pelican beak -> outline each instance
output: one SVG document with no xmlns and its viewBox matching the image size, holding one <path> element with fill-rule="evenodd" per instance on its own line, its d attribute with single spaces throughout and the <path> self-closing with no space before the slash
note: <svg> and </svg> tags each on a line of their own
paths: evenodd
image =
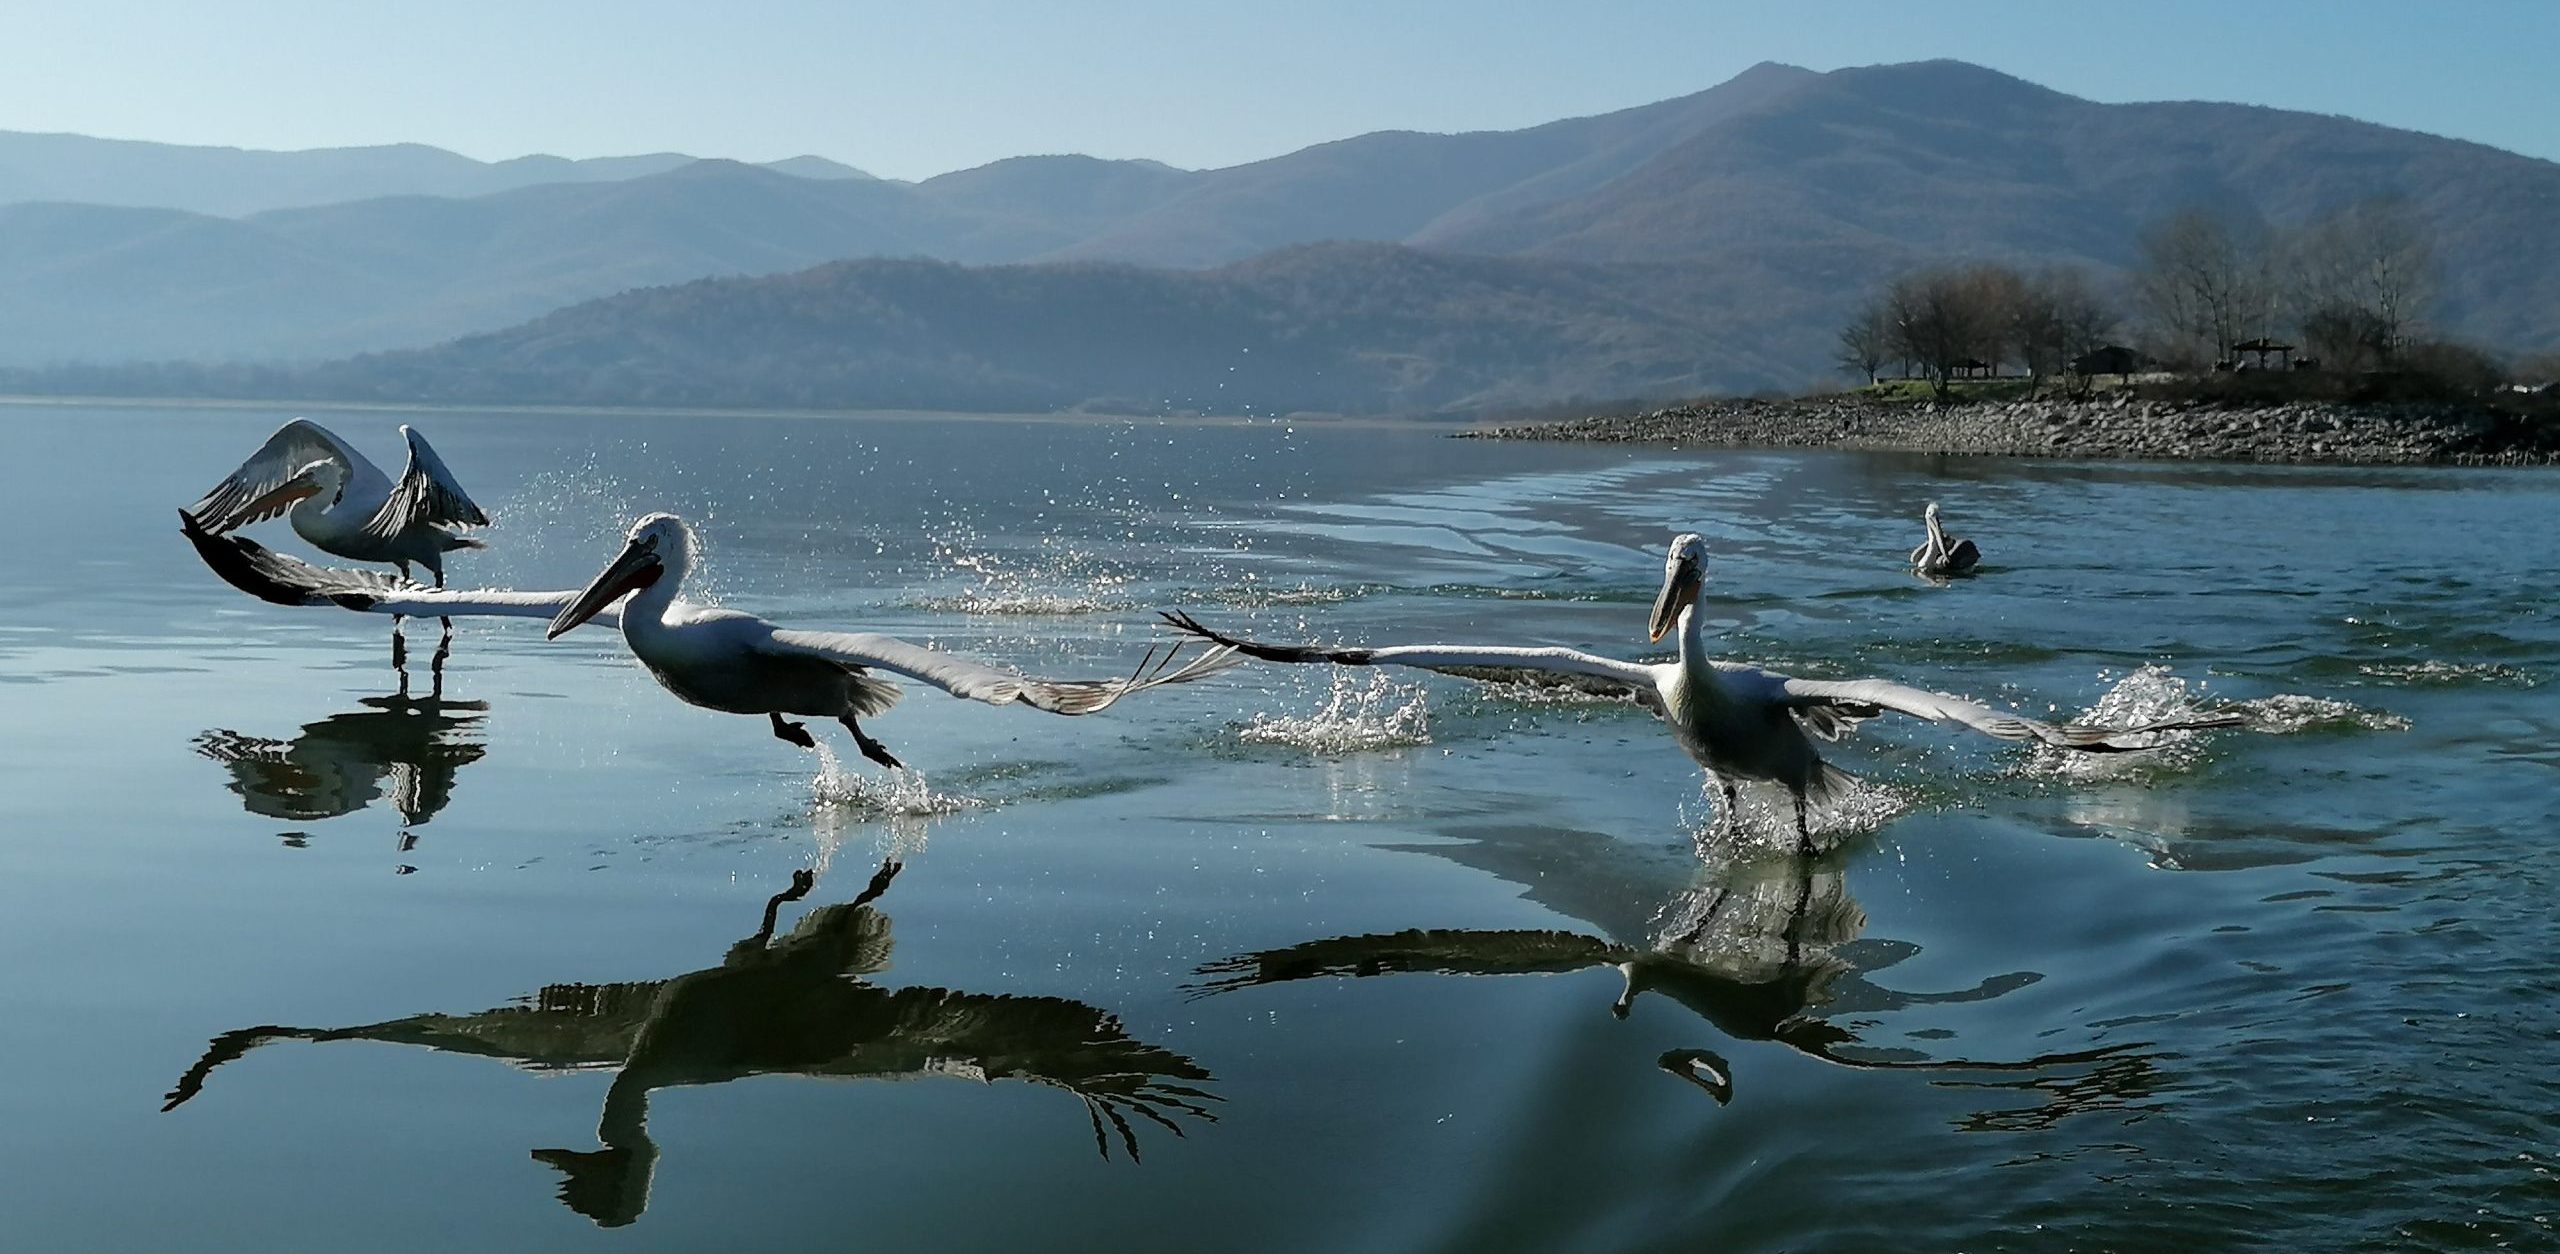
<svg viewBox="0 0 2560 1254">
<path fill-rule="evenodd" d="M 1654 605 L 1648 627 L 1650 640 L 1657 642 L 1675 626 L 1682 611 L 1696 602 L 1700 581 L 1695 563 L 1684 559 L 1669 573 Z"/>
<path fill-rule="evenodd" d="M 309 475 L 297 475 L 270 492 L 248 503 L 234 512 L 234 516 L 246 518 L 263 518 L 281 512 L 295 503 L 318 494 L 321 490 L 320 484 Z"/>
<path fill-rule="evenodd" d="M 546 632 L 546 639 L 555 639 L 583 623 L 626 594 L 652 586 L 663 574 L 664 566 L 655 551 L 655 539 L 632 540 L 624 549 L 552 622 Z"/>
</svg>

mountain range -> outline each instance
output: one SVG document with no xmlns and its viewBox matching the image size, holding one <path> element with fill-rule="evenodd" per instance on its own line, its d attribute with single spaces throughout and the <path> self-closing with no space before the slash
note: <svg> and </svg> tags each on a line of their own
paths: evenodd
<svg viewBox="0 0 2560 1254">
<path fill-rule="evenodd" d="M 678 152 L 577 160 L 540 154 L 487 163 L 422 143 L 289 151 L 194 146 L 50 133 L 0 131 L 0 205 L 34 202 L 70 202 L 122 207 L 177 209 L 230 218 L 269 210 L 402 195 L 477 196 L 547 183 L 618 181 L 672 170 L 698 160 Z M 768 169 L 808 178 L 870 178 L 862 171 L 817 156 L 802 156 L 766 164 Z"/>
<path fill-rule="evenodd" d="M 176 206 L 0 205 L 0 363 L 363 359 L 252 376 L 383 397 L 860 405 L 1219 405 L 1214 376 L 1254 349 L 1269 376 L 1246 401 L 1262 408 L 1407 409 L 1801 384 L 1825 372 L 1832 328 L 1875 283 L 1912 264 L 1980 258 L 2122 270 L 2145 223 L 2197 204 L 2285 225 L 2370 196 L 2402 197 L 2431 229 L 2443 277 L 2437 328 L 2506 351 L 2547 348 L 2560 336 L 2560 164 L 2350 119 L 2214 103 L 2098 104 L 1955 61 L 1816 72 L 1770 63 L 1694 96 L 1517 131 L 1446 135 L 1381 131 L 1217 171 L 1065 155 L 1016 158 L 915 183 L 675 157 L 573 164 L 582 174 L 473 196 L 406 194 L 221 216 Z M 542 392 L 509 397 L 472 391 L 504 377 Z"/>
</svg>

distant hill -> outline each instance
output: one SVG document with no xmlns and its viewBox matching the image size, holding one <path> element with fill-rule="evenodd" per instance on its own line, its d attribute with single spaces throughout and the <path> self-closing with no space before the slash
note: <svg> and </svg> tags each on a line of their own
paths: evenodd
<svg viewBox="0 0 2560 1254">
<path fill-rule="evenodd" d="M 2347 203 L 2382 195 L 2405 197 L 2433 229 L 2446 287 L 2442 325 L 2458 334 L 2507 349 L 2546 347 L 2560 335 L 2560 165 L 2483 146 L 2336 117 L 2218 103 L 2096 104 L 1958 61 L 1847 69 L 1804 79 L 1776 99 L 1690 136 L 1624 176 L 1573 198 L 1436 224 L 1408 238 L 1420 247 L 1589 261 L 1720 260 L 1747 254 L 1789 270 L 1836 275 L 1841 312 L 1867 277 L 1949 257 L 2081 262 L 2105 269 L 2131 264 L 2144 224 L 2200 204 L 2290 226 Z"/>
<path fill-rule="evenodd" d="M 1256 413 L 1461 411 L 1562 400 L 1693 393 L 1738 370 L 1780 371 L 1777 346 L 1746 320 L 1716 318 L 1701 296 L 1715 276 L 1678 271 L 1432 254 L 1389 244 L 1310 245 L 1203 272 L 1084 262 L 984 267 L 915 260 L 846 261 L 782 277 L 698 281 L 591 301 L 504 331 L 441 345 L 296 368 L 186 365 L 0 373 L 0 388 L 73 393 L 122 392 L 428 402 L 692 406 Z"/>
<path fill-rule="evenodd" d="M 1384 389 L 1346 407 L 1377 409 L 1388 395 L 1444 406 L 1460 398 L 1686 378 L 1711 388 L 1798 384 L 1827 374 L 1831 333 L 1852 303 L 1883 278 L 1915 264 L 1974 258 L 2083 264 L 2108 275 L 2129 262 L 2144 223 L 2198 203 L 2287 225 L 2376 194 L 2404 196 L 2433 229 L 2446 282 L 2438 328 L 2509 352 L 2553 347 L 2560 330 L 2560 164 L 2336 117 L 2215 103 L 2095 104 L 1960 62 L 1927 62 L 1820 73 L 1768 64 L 1689 97 L 1511 132 L 1365 135 L 1242 166 L 1204 171 L 1077 156 L 1021 157 L 912 184 L 875 180 L 803 157 L 776 169 L 691 160 L 612 181 L 558 181 L 472 197 L 394 196 L 227 218 L 161 210 L 35 203 L 0 207 L 0 365 L 162 359 L 303 361 L 440 342 L 622 291 L 712 276 L 780 276 L 843 258 L 921 258 L 977 265 L 1107 262 L 1208 270 L 1211 287 L 1272 297 L 1286 281 L 1356 300 L 1359 276 L 1336 250 L 1287 251 L 1328 240 L 1402 244 L 1442 257 L 1429 267 L 1404 254 L 1379 277 L 1453 287 L 1398 298 L 1464 320 L 1461 295 L 1497 305 L 1487 318 L 1546 311 L 1556 343 L 1581 343 L 1604 360 L 1573 371 L 1527 349 L 1506 385 L 1503 358 L 1462 359 L 1495 338 L 1460 336 L 1418 352 L 1435 384 L 1416 388 L 1354 371 Z M 1054 271 L 920 270 L 957 286 L 1056 297 L 1046 316 L 1069 320 L 1135 297 L 1210 290 L 1068 266 Z M 1121 395 L 1116 366 L 1151 359 L 1143 346 L 1100 341 L 1090 349 L 1126 360 L 1031 372 L 1074 400 Z M 593 353 L 610 325 L 646 326 L 678 358 L 682 325 L 635 312 L 670 308 L 658 294 L 580 332 Z M 1007 357 L 986 332 L 938 326 L 951 304 L 896 302 L 960 353 Z M 1334 338 L 1302 300 L 1281 321 L 1334 346 L 1403 343 L 1384 324 Z M 1605 324 L 1637 346 L 1617 358 L 1581 334 Z M 1261 279 L 1252 260 L 1277 250 L 1289 264 Z M 807 296 L 812 280 L 794 275 L 772 289 Z M 993 324 L 1037 336 L 1025 313 Z M 1085 289 L 1108 273 L 1118 296 Z M 1666 342 L 1695 335 L 1677 363 Z M 1661 327 L 1637 337 L 1634 310 Z"/>
<path fill-rule="evenodd" d="M 674 153 L 573 160 L 544 154 L 487 163 L 423 144 L 284 151 L 178 145 L 61 134 L 0 131 L 0 205 L 34 202 L 71 202 L 130 208 L 165 208 L 231 218 L 274 209 L 404 195 L 467 197 L 550 183 L 614 181 L 665 172 L 697 159 Z M 869 178 L 860 171 L 822 158 L 804 156 L 773 163 L 771 169 L 806 178 Z"/>
<path fill-rule="evenodd" d="M 0 207 L 0 365 L 107 359 L 315 359 L 444 339 L 521 320 L 595 296 L 711 275 L 782 273 L 850 255 L 927 255 L 955 249 L 948 218 L 898 184 L 866 179 L 812 180 L 728 162 L 694 161 L 657 174 L 614 182 L 551 184 L 469 199 L 398 197 L 222 218 L 171 211 L 37 204 Z"/>
</svg>

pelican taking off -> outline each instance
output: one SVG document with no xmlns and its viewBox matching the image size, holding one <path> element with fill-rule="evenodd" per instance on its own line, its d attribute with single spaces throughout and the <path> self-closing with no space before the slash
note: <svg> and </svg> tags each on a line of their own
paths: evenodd
<svg viewBox="0 0 2560 1254">
<path fill-rule="evenodd" d="M 339 436 L 303 418 L 280 427 L 250 458 L 188 510 L 216 535 L 287 512 L 295 532 L 324 552 L 354 560 L 394 564 L 406 575 L 411 562 L 423 567 L 443 586 L 443 553 L 483 545 L 454 533 L 452 529 L 485 526 L 489 520 L 419 433 L 406 425 L 399 427 L 409 449 L 406 467 L 396 484 Z"/>
<path fill-rule="evenodd" d="M 456 529 L 486 526 L 489 520 L 417 430 L 403 424 L 399 429 L 408 447 L 407 465 L 396 483 L 339 436 L 306 419 L 295 419 L 277 430 L 256 453 L 188 510 L 216 536 L 285 513 L 300 537 L 328 554 L 360 561 L 392 564 L 406 577 L 413 563 L 430 572 L 437 588 L 445 585 L 444 553 L 484 547 L 480 541 L 456 534 Z M 405 652 L 394 621 L 395 658 Z M 449 638 L 452 623 L 447 617 L 442 624 Z"/>
<path fill-rule="evenodd" d="M 215 536 L 182 511 L 184 530 L 208 565 L 234 586 L 264 600 L 287 605 L 328 605 L 374 613 L 550 618 L 550 639 L 591 620 L 620 627 L 631 651 L 666 689 L 689 704 L 724 712 L 768 716 L 775 736 L 808 749 L 817 745 L 808 729 L 785 715 L 838 719 L 852 734 L 865 757 L 892 769 L 903 764 L 860 727 L 858 718 L 885 712 L 901 698 L 901 689 L 873 671 L 903 676 L 992 706 L 1020 703 L 1060 715 L 1090 715 L 1137 691 L 1198 679 L 1236 664 L 1233 649 L 1215 648 L 1175 668 L 1179 646 L 1150 649 L 1131 676 L 1106 680 L 1036 679 L 880 634 L 790 630 L 744 613 L 688 603 L 677 596 L 695 554 L 690 526 L 673 514 L 650 514 L 634 524 L 621 551 L 583 591 L 442 590 L 375 573 L 314 567 L 239 537 Z"/>
<path fill-rule="evenodd" d="M 1260 659 L 1280 662 L 1410 666 L 1491 682 L 1532 682 L 1630 696 L 1666 722 L 1681 745 L 1722 787 L 1728 819 L 1735 813 L 1739 780 L 1781 783 L 1794 797 L 1800 852 L 1813 853 L 1807 800 L 1823 798 L 1845 783 L 1848 775 L 1821 759 L 1812 737 L 1833 741 L 1864 720 L 1891 711 L 1935 722 L 1959 724 L 1991 736 L 2085 753 L 2149 749 L 2152 733 L 2239 725 L 2238 716 L 2216 715 L 2153 722 L 2130 728 L 2056 725 L 1997 711 L 1967 700 L 1879 680 L 1810 681 L 1708 657 L 1704 627 L 1695 611 L 1705 577 L 1706 553 L 1702 537 L 1684 533 L 1668 547 L 1664 583 L 1650 617 L 1651 639 L 1675 632 L 1679 658 L 1659 665 L 1629 662 L 1570 649 L 1448 645 L 1328 648 L 1268 644 L 1229 637 L 1180 612 L 1164 615 L 1177 628 Z"/>
<path fill-rule="evenodd" d="M 1911 552 L 1910 561 L 1916 573 L 1932 578 L 1944 578 L 1971 573 L 1980 561 L 1980 552 L 1973 539 L 1950 541 L 1941 527 L 1939 505 L 1933 501 L 1925 506 L 1924 519 L 1927 535 L 1925 542 Z"/>
</svg>

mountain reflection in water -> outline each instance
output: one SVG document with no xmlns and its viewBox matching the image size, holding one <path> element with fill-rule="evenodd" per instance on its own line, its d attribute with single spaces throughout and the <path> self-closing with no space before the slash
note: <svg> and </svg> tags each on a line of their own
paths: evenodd
<svg viewBox="0 0 2560 1254">
<path fill-rule="evenodd" d="M 604 984 L 556 983 L 513 1005 L 465 1015 L 429 1014 L 332 1030 L 259 1025 L 222 1034 L 167 1095 L 166 1111 L 197 1097 L 214 1069 L 271 1040 L 370 1040 L 494 1058 L 534 1071 L 613 1069 L 593 1150 L 539 1149 L 532 1156 L 562 1172 L 561 1201 L 603 1227 L 631 1224 L 645 1211 L 659 1152 L 645 1128 L 650 1092 L 779 1073 L 846 1080 L 942 1075 L 989 1083 L 1012 1078 L 1067 1090 L 1080 1100 L 1092 1124 L 1097 1152 L 1108 1158 L 1115 1142 L 1135 1161 L 1140 1147 L 1133 1116 L 1182 1136 L 1182 1118 L 1214 1122 L 1211 1073 L 1187 1057 L 1131 1038 L 1112 1013 L 1065 998 L 969 993 L 929 987 L 885 988 L 863 980 L 890 965 L 892 921 L 873 905 L 900 869 L 886 863 L 855 901 L 811 910 L 787 935 L 772 938 L 779 908 L 809 892 L 815 878 L 805 869 L 766 905 L 762 925 L 709 968 L 661 980 Z"/>
</svg>

